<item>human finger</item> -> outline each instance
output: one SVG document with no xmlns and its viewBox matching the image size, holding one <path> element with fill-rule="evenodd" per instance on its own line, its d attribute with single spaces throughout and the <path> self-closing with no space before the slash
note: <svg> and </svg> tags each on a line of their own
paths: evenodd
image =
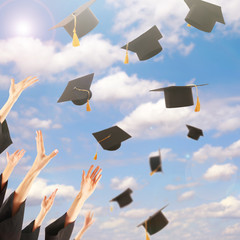
<svg viewBox="0 0 240 240">
<path fill-rule="evenodd" d="M 98 170 L 99 168 L 99 166 L 97 166 L 91 175 L 90 179 L 91 178 L 93 178 Z"/>
<path fill-rule="evenodd" d="M 94 165 L 91 165 L 91 167 L 89 169 L 86 177 L 89 178 L 90 174 L 94 167 Z"/>
</svg>

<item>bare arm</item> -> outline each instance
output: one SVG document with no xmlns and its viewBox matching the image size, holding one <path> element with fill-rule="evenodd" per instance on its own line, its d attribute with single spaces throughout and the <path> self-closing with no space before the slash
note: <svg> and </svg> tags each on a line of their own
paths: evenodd
<svg viewBox="0 0 240 240">
<path fill-rule="evenodd" d="M 82 177 L 81 188 L 79 193 L 76 197 L 73 203 L 67 212 L 67 213 L 64 226 L 66 226 L 71 223 L 74 222 L 79 214 L 82 207 L 84 203 L 88 198 L 94 191 L 95 190 L 98 183 L 102 176 L 101 174 L 102 170 L 101 168 L 99 171 L 99 165 L 92 173 L 94 166 L 92 165 L 89 170 L 86 176 L 85 177 L 85 172 L 83 169 Z"/>
<path fill-rule="evenodd" d="M 25 150 L 22 149 L 20 152 L 19 150 L 15 151 L 11 156 L 7 151 L 7 165 L 3 172 L 2 177 L 2 181 L 1 190 L 2 190 L 9 178 L 12 172 L 19 161 L 24 155 L 25 154 Z"/>
<path fill-rule="evenodd" d="M 93 213 L 92 215 L 90 211 L 86 214 L 84 224 L 82 228 L 75 238 L 74 240 L 80 240 L 85 232 L 94 222 L 93 217 Z"/>
<path fill-rule="evenodd" d="M 25 201 L 33 183 L 35 179 L 39 174 L 42 169 L 46 166 L 51 159 L 57 155 L 58 151 L 59 150 L 54 150 L 50 155 L 46 155 L 45 152 L 44 144 L 43 140 L 42 133 L 41 131 L 37 131 L 36 144 L 37 142 L 37 155 L 35 160 L 31 168 L 27 174 L 16 190 L 14 195 L 13 204 L 13 208 L 12 212 L 14 216 L 18 210 L 21 204 Z"/>
<path fill-rule="evenodd" d="M 39 80 L 35 77 L 29 77 L 16 84 L 15 83 L 14 79 L 11 79 L 11 85 L 9 91 L 9 97 L 7 101 L 0 111 L 0 122 L 3 123 L 7 116 L 14 104 L 16 102 L 23 91 L 25 89 L 33 84 Z"/>
<path fill-rule="evenodd" d="M 41 205 L 41 210 L 34 222 L 33 231 L 33 232 L 39 227 L 40 227 L 44 219 L 51 208 L 53 204 L 56 194 L 58 189 L 56 189 L 47 200 L 46 195 L 44 198 Z"/>
</svg>

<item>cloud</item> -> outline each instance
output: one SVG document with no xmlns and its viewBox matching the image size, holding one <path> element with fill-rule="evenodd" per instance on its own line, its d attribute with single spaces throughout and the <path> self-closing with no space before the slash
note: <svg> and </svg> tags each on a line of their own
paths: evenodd
<svg viewBox="0 0 240 240">
<path fill-rule="evenodd" d="M 228 180 L 237 172 L 238 168 L 238 167 L 232 164 L 226 164 L 222 165 L 214 165 L 207 170 L 203 177 L 207 180 L 209 181 L 224 180 Z"/>
<path fill-rule="evenodd" d="M 78 192 L 74 187 L 70 185 L 58 184 L 54 184 L 48 185 L 48 180 L 40 178 L 37 178 L 34 182 L 29 193 L 28 198 L 28 202 L 31 205 L 39 204 L 41 202 L 45 195 L 48 196 L 50 196 L 53 191 L 57 188 L 58 188 L 58 192 L 57 193 L 56 198 L 61 199 L 71 199 L 75 198 L 78 193 Z"/>
<path fill-rule="evenodd" d="M 194 183 L 190 183 L 178 185 L 172 185 L 170 184 L 165 187 L 166 190 L 173 191 L 182 189 L 187 188 L 195 187 L 196 186 L 200 184 L 196 182 L 192 182 Z"/>
<path fill-rule="evenodd" d="M 231 226 L 229 226 L 226 228 L 225 229 L 223 233 L 225 235 L 238 235 L 239 237 L 240 233 L 240 223 L 237 223 Z"/>
<path fill-rule="evenodd" d="M 143 218 L 156 212 L 158 210 L 156 209 L 150 209 L 142 208 L 140 209 L 133 209 L 123 212 L 120 213 L 120 216 L 123 217 L 127 218 L 131 218 L 136 219 L 134 218 L 140 219 L 138 218 Z"/>
<path fill-rule="evenodd" d="M 128 188 L 134 189 L 138 189 L 139 187 L 138 183 L 137 182 L 134 177 L 125 177 L 124 179 L 120 179 L 116 177 L 112 179 L 111 180 L 111 187 L 116 190 L 126 190 Z"/>
<path fill-rule="evenodd" d="M 101 71 L 108 68 L 118 61 L 123 61 L 124 53 L 118 46 L 111 44 L 110 40 L 106 39 L 102 34 L 93 34 L 95 35 L 88 34 L 87 36 L 81 39 L 81 46 L 77 48 L 72 47 L 71 43 L 64 46 L 57 42 L 44 42 L 39 39 L 33 38 L 20 37 L 4 40 L 0 40 L 0 64 L 4 65 L 14 63 L 16 70 L 25 76 L 28 75 L 48 76 L 48 81 L 59 81 L 59 78 L 49 78 L 49 75 L 61 73 L 71 68 L 78 69 L 79 72 L 97 71 Z M 4 79 L 9 82 L 9 78 Z"/>
<path fill-rule="evenodd" d="M 6 75 L 0 75 L 0 88 L 1 90 L 5 90 L 9 89 L 10 85 L 11 77 Z"/>
<path fill-rule="evenodd" d="M 150 139 L 161 138 L 178 134 L 185 132 L 187 136 L 186 124 L 190 124 L 197 127 L 199 126 L 206 131 L 212 129 L 216 130 L 219 136 L 224 133 L 240 128 L 240 122 L 234 126 L 228 127 L 229 119 L 236 119 L 240 114 L 240 97 L 235 97 L 231 98 L 224 98 L 205 101 L 201 101 L 201 111 L 199 115 L 194 112 L 194 107 L 174 108 L 175 109 L 166 108 L 164 98 L 155 103 L 149 102 L 141 104 L 133 111 L 122 120 L 117 123 L 118 126 L 122 128 L 134 137 L 139 138 Z M 162 98 L 161 93 L 152 93 L 157 94 Z M 226 124 L 225 128 L 221 127 Z M 185 122 L 187 118 L 189 122 Z"/>
<path fill-rule="evenodd" d="M 39 129 L 49 129 L 52 123 L 52 121 L 50 120 L 41 120 L 37 118 L 33 118 L 28 121 L 28 125 L 32 127 L 32 128 Z"/>
<path fill-rule="evenodd" d="M 101 224 L 100 224 L 99 228 L 102 229 L 113 229 L 123 225 L 126 224 L 126 220 L 122 218 L 112 218 L 108 221 L 104 222 Z"/>
<path fill-rule="evenodd" d="M 93 99 L 96 101 L 105 101 L 109 103 L 119 100 L 128 100 L 128 101 L 133 99 L 139 102 L 144 96 L 149 98 L 154 97 L 149 91 L 151 89 L 162 87 L 164 83 L 160 83 L 155 80 L 147 80 L 138 78 L 137 73 L 130 76 L 124 72 L 116 68 L 115 72 L 111 73 L 107 76 L 99 80 L 93 84 L 91 88 L 94 93 Z"/>
<path fill-rule="evenodd" d="M 193 155 L 192 159 L 197 162 L 199 163 L 203 163 L 207 161 L 209 159 L 213 159 L 216 161 L 224 161 L 228 159 L 232 159 L 240 156 L 240 150 L 239 152 L 240 146 L 240 140 L 237 141 L 233 143 L 229 146 L 225 148 L 224 148 L 220 146 L 214 146 L 208 145 L 210 144 L 205 145 L 197 151 L 193 153 Z"/>
<path fill-rule="evenodd" d="M 181 201 L 192 199 L 195 195 L 195 191 L 189 191 L 185 192 L 178 197 L 178 200 Z"/>
</svg>

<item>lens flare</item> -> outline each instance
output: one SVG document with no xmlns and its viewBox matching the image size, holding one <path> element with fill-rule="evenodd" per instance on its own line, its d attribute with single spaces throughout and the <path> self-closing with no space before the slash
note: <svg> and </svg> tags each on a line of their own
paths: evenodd
<svg viewBox="0 0 240 240">
<path fill-rule="evenodd" d="M 15 28 L 17 34 L 23 36 L 27 36 L 31 35 L 32 27 L 30 23 L 26 21 L 18 21 L 20 22 L 16 23 Z"/>
</svg>

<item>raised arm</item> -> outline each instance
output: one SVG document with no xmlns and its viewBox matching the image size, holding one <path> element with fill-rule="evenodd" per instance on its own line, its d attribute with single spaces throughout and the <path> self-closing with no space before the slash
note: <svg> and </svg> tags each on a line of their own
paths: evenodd
<svg viewBox="0 0 240 240">
<path fill-rule="evenodd" d="M 18 163 L 20 159 L 24 156 L 25 152 L 26 151 L 22 149 L 21 151 L 18 150 L 13 153 L 14 154 L 9 155 L 8 151 L 7 154 L 7 165 L 2 174 L 2 177 L 1 190 L 3 189 L 11 174 L 13 170 Z"/>
<path fill-rule="evenodd" d="M 66 218 L 65 221 L 65 226 L 75 221 L 80 212 L 81 209 L 84 203 L 90 196 L 95 190 L 98 183 L 102 176 L 101 173 L 103 171 L 101 170 L 98 165 L 95 170 L 92 173 L 94 166 L 92 165 L 89 170 L 86 176 L 85 177 L 85 172 L 83 169 L 82 177 L 81 188 L 79 193 L 76 197 L 73 203 L 67 212 Z"/>
<path fill-rule="evenodd" d="M 36 143 L 37 147 L 37 155 L 35 160 L 31 168 L 25 177 L 16 190 L 14 196 L 12 213 L 14 217 L 15 214 L 18 210 L 21 204 L 25 201 L 33 183 L 35 179 L 39 174 L 42 169 L 46 166 L 51 159 L 57 155 L 58 151 L 59 150 L 54 150 L 50 155 L 46 155 L 45 152 L 44 144 L 43 140 L 42 133 L 41 131 L 37 131 Z"/>
<path fill-rule="evenodd" d="M 85 218 L 84 224 L 82 228 L 77 235 L 74 240 L 80 240 L 85 232 L 94 222 L 93 217 L 93 213 L 92 215 L 90 210 L 86 215 Z"/>
<path fill-rule="evenodd" d="M 53 204 L 56 194 L 58 189 L 56 189 L 51 195 L 51 196 L 47 199 L 46 195 L 44 198 L 41 205 L 41 210 L 36 219 L 35 220 L 33 228 L 33 232 L 34 231 L 41 226 L 44 219 L 51 208 Z"/>
<path fill-rule="evenodd" d="M 18 99 L 21 94 L 25 89 L 33 84 L 39 80 L 35 77 L 28 77 L 17 84 L 16 85 L 14 79 L 11 79 L 11 85 L 9 91 L 9 97 L 7 101 L 0 111 L 0 122 L 3 123 L 7 116 L 14 104 Z"/>
</svg>

